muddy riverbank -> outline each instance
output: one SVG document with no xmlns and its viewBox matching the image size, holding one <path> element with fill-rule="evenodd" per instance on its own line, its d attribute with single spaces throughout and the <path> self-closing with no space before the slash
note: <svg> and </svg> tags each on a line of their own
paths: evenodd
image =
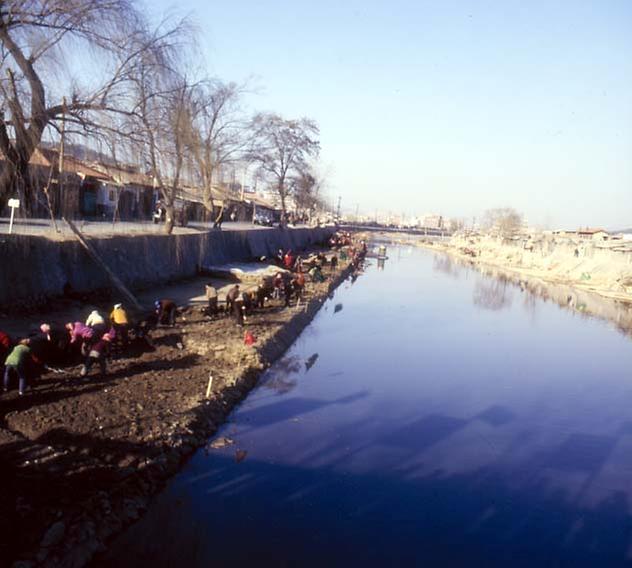
<svg viewBox="0 0 632 568">
<path fill-rule="evenodd" d="M 43 377 L 27 397 L 18 397 L 13 391 L 0 397 L 0 469 L 3 481 L 0 497 L 0 557 L 3 565 L 83 566 L 114 535 L 140 516 L 152 496 L 179 467 L 213 433 L 256 382 L 262 370 L 282 354 L 313 317 L 332 290 L 349 275 L 350 269 L 344 266 L 335 272 L 326 271 L 327 282 L 307 284 L 305 304 L 285 308 L 279 300 L 248 318 L 247 329 L 257 338 L 254 347 L 243 344 L 243 329 L 238 328 L 232 319 L 222 318 L 211 321 L 196 308 L 185 308 L 176 328 L 161 328 L 154 334 L 155 351 L 134 353 L 131 357 L 111 362 L 106 378 L 89 377 L 81 380 L 75 371 Z M 210 398 L 205 397 L 210 375 L 214 378 Z"/>
</svg>

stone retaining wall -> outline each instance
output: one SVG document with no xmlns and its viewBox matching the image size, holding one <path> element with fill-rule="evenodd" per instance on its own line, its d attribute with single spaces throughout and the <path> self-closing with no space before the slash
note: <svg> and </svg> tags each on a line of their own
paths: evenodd
<svg viewBox="0 0 632 568">
<path fill-rule="evenodd" d="M 105 262 L 127 286 L 133 289 L 140 289 L 192 276 L 197 273 L 198 267 L 250 260 L 263 256 L 273 256 L 278 249 L 301 250 L 326 240 L 335 229 L 329 228 L 299 229 L 268 229 L 237 231 L 214 231 L 190 235 L 159 235 L 119 236 L 91 240 Z M 84 293 L 110 286 L 107 275 L 95 264 L 77 241 L 52 241 L 44 237 L 21 235 L 14 235 L 0 240 L 0 307 L 43 303 L 48 298 L 61 295 L 67 283 L 75 291 Z"/>
</svg>

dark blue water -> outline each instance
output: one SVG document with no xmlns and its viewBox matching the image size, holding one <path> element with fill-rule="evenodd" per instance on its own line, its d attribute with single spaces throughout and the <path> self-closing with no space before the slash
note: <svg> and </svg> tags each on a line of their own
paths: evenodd
<svg viewBox="0 0 632 568">
<path fill-rule="evenodd" d="M 234 439 L 233 446 L 199 452 L 154 504 L 146 516 L 116 542 L 102 564 L 124 566 L 623 566 L 632 559 L 632 342 L 603 320 L 576 317 L 572 312 L 543 301 L 513 285 L 455 265 L 432 253 L 412 248 L 390 248 L 384 271 L 372 264 L 356 282 L 343 285 L 283 359 L 273 367 L 218 435 Z"/>
</svg>

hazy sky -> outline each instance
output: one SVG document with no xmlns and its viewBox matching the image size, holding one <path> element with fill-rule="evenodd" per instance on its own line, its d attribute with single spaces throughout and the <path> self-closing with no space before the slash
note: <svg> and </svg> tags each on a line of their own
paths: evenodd
<svg viewBox="0 0 632 568">
<path fill-rule="evenodd" d="M 189 13 L 199 28 L 203 55 L 210 73 L 223 79 L 240 81 L 254 75 L 262 91 L 247 101 L 254 109 L 276 111 L 289 118 L 308 116 L 315 119 L 321 127 L 322 158 L 332 198 L 342 195 L 342 208 L 367 214 L 377 209 L 414 215 L 432 212 L 471 219 L 491 207 L 512 206 L 523 212 L 531 223 L 571 226 L 604 225 L 610 228 L 632 227 L 632 1 L 593 0 L 390 1 L 267 1 L 215 2 L 204 0 L 182 0 L 174 5 L 179 13 Z M 174 6 L 173 0 L 160 0 L 149 3 L 156 13 Z"/>
</svg>

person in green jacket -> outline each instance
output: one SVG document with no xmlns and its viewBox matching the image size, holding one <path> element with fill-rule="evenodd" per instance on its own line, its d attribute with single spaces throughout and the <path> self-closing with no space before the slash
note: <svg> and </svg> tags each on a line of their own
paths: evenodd
<svg viewBox="0 0 632 568">
<path fill-rule="evenodd" d="M 18 386 L 19 396 L 23 395 L 28 385 L 28 379 L 33 363 L 37 364 L 41 363 L 33 354 L 29 344 L 29 340 L 25 339 L 16 345 L 7 357 L 5 361 L 4 384 L 4 392 L 8 391 L 11 378 L 14 374 L 17 375 L 19 383 Z"/>
</svg>

